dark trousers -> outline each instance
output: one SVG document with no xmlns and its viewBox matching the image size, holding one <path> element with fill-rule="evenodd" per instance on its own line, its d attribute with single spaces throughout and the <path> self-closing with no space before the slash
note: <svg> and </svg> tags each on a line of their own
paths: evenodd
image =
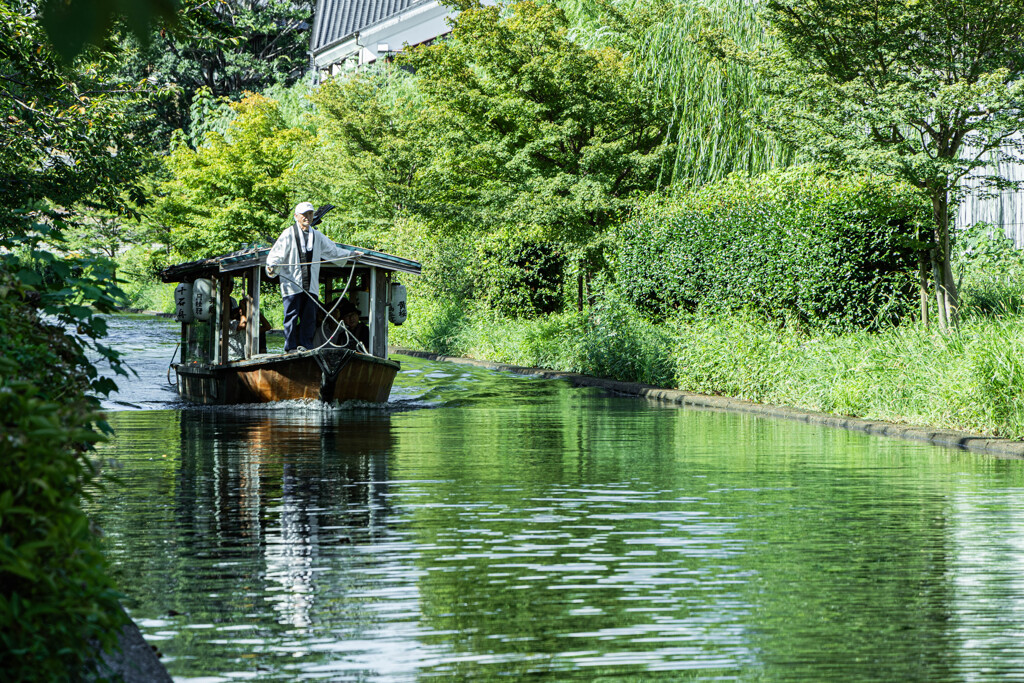
<svg viewBox="0 0 1024 683">
<path fill-rule="evenodd" d="M 317 309 L 318 298 L 304 292 L 284 297 L 283 304 L 284 313 L 283 322 L 285 337 L 285 352 L 290 351 L 300 346 L 310 349 L 312 348 L 316 329 Z"/>
</svg>

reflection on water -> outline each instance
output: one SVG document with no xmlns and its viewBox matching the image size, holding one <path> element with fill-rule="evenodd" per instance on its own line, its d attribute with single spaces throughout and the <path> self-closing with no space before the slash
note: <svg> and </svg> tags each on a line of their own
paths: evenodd
<svg viewBox="0 0 1024 683">
<path fill-rule="evenodd" d="M 671 408 L 550 382 L 404 358 L 393 408 L 330 410 L 294 404 L 270 410 L 160 410 L 119 412 L 110 416 L 117 436 L 100 454 L 120 478 L 92 503 L 132 613 L 179 680 L 295 680 L 373 681 L 530 679 L 591 681 L 764 680 L 776 681 L 983 680 L 1024 678 L 1024 494 L 1024 463 L 752 416 Z"/>
</svg>

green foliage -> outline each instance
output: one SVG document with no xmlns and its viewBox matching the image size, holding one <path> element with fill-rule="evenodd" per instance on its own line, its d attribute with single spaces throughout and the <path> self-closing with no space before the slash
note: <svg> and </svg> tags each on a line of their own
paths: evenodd
<svg viewBox="0 0 1024 683">
<path fill-rule="evenodd" d="M 308 65 L 309 31 L 314 4 L 313 0 L 184 0 L 178 12 L 164 25 L 155 27 L 141 37 L 126 36 L 118 40 L 125 50 L 120 68 L 127 78 L 147 81 L 167 91 L 167 95 L 150 108 L 150 135 L 154 141 L 165 145 L 170 131 L 183 130 L 188 139 L 201 143 L 205 132 L 203 122 L 208 119 L 210 105 L 218 109 L 224 100 L 238 101 L 248 92 L 260 92 L 276 84 L 290 85 L 297 81 Z"/>
<path fill-rule="evenodd" d="M 116 54 L 93 49 L 71 65 L 62 64 L 24 3 L 0 4 L 0 70 L 4 75 L 0 91 L 0 237 L 20 233 L 40 211 L 47 211 L 53 220 L 65 216 L 79 204 L 102 206 L 118 214 L 130 211 L 130 200 L 139 199 L 137 178 L 145 171 L 149 152 L 133 139 L 140 120 L 130 112 L 132 105 L 149 99 L 149 89 L 116 76 Z"/>
<path fill-rule="evenodd" d="M 64 329 L 69 331 L 63 346 L 76 352 L 74 373 L 83 375 L 87 382 L 83 389 L 96 394 L 105 394 L 117 387 L 110 378 L 101 377 L 87 357 L 87 353 L 109 364 L 116 373 L 126 375 L 119 352 L 101 343 L 107 329 L 103 315 L 115 312 L 124 302 L 124 292 L 116 285 L 112 264 L 107 258 L 93 256 L 59 257 L 40 246 L 44 240 L 49 244 L 63 245 L 59 234 L 42 225 L 36 225 L 36 235 L 0 241 L 0 271 L 16 279 L 26 291 L 25 298 L 57 325 L 53 329 Z M 58 379 L 61 372 L 72 371 L 62 365 L 34 368 L 33 354 L 43 350 L 33 345 L 28 347 L 23 343 L 8 346 L 7 356 L 44 377 L 43 385 L 54 391 L 66 385 Z M 38 342 L 45 346 L 48 336 Z"/>
<path fill-rule="evenodd" d="M 505 318 L 481 306 L 464 306 L 416 298 L 408 323 L 392 332 L 396 343 L 449 355 L 459 355 L 531 367 L 542 367 L 709 394 L 846 415 L 991 434 L 1024 439 L 1024 364 L 1018 351 L 1024 343 L 1024 317 L 965 316 L 958 335 L 950 335 L 913 323 L 874 331 L 850 330 L 840 333 L 770 323 L 748 312 L 684 313 L 654 324 L 612 289 L 603 286 L 598 288 L 596 306 L 583 312 L 569 311 L 536 318 Z"/>
<path fill-rule="evenodd" d="M 302 129 L 286 127 L 276 102 L 258 95 L 252 95 L 232 106 L 238 113 L 225 135 L 210 132 L 206 144 L 194 150 L 184 145 L 175 148 L 167 160 L 170 178 L 161 184 L 148 219 L 166 228 L 176 257 L 184 260 L 233 251 L 243 243 L 259 241 L 271 244 L 290 217 L 292 207 L 290 185 L 296 156 L 308 132 Z"/>
<path fill-rule="evenodd" d="M 971 172 L 995 186 L 1007 186 L 1007 181 L 984 172 L 1000 161 L 1022 159 L 1024 144 L 1014 134 L 1024 129 L 1024 120 L 1018 115 L 1024 105 L 1024 56 L 1019 48 L 1024 25 L 1024 0 L 994 3 L 987 0 L 883 0 L 867 5 L 838 0 L 770 0 L 763 14 L 779 39 L 773 48 L 754 61 L 766 82 L 773 106 L 762 112 L 761 123 L 819 160 L 849 168 L 890 175 L 919 189 L 932 205 L 936 251 L 931 252 L 937 271 L 941 323 L 955 321 L 958 298 L 950 262 L 949 207 L 958 192 L 960 179 Z"/>
<path fill-rule="evenodd" d="M 985 222 L 978 222 L 959 231 L 957 235 L 957 260 L 963 269 L 968 267 L 975 272 L 984 271 L 1003 274 L 1019 273 L 1024 263 L 1024 254 L 1014 246 L 1013 240 L 1005 235 L 1002 228 Z"/>
<path fill-rule="evenodd" d="M 482 275 L 481 294 L 488 307 L 503 316 L 514 317 L 553 313 L 561 310 L 563 302 L 562 290 L 565 267 L 565 255 L 558 244 L 533 240 L 524 240 L 521 236 L 499 233 L 481 240 L 480 254 L 475 263 L 475 268 Z"/>
<path fill-rule="evenodd" d="M 776 49 L 759 62 L 760 69 L 770 78 L 774 106 L 763 122 L 819 157 L 892 175 L 923 189 L 950 192 L 968 171 L 985 167 L 1018 150 L 1007 138 L 1024 126 L 1019 116 L 1024 87 L 1017 79 L 1024 69 L 1024 58 L 1017 47 L 1024 24 L 1024 4 L 1013 2 L 926 0 L 884 0 L 868 8 L 836 0 L 801 0 L 794 2 L 769 1 L 764 16 L 780 37 Z M 965 146 L 972 148 L 969 155 L 960 155 Z M 951 39 L 958 49 L 949 50 Z"/>
<path fill-rule="evenodd" d="M 318 204 L 329 202 L 339 207 L 326 217 L 326 224 L 335 227 L 331 234 L 351 242 L 368 244 L 380 239 L 401 217 L 410 213 L 429 214 L 431 222 L 438 223 L 437 213 L 422 207 L 433 202 L 430 194 L 438 189 L 430 170 L 442 151 L 433 137 L 440 125 L 418 89 L 416 79 L 405 71 L 391 67 L 377 67 L 349 76 L 328 80 L 310 97 L 317 108 L 313 119 L 317 133 L 300 156 L 295 181 L 300 195 Z"/>
<path fill-rule="evenodd" d="M 964 355 L 968 360 L 965 391 L 961 394 L 973 400 L 963 411 L 985 429 L 993 429 L 987 425 L 998 425 L 994 431 L 1021 439 L 1024 430 L 1024 362 L 1019 351 L 1024 335 L 1019 317 L 1011 320 L 1001 320 L 970 330 L 976 334 L 965 344 Z"/>
<path fill-rule="evenodd" d="M 378 246 L 386 252 L 403 255 L 420 262 L 423 268 L 421 276 L 406 279 L 406 286 L 414 289 L 417 299 L 421 296 L 456 301 L 468 300 L 477 297 L 480 283 L 476 262 L 478 254 L 473 241 L 453 239 L 448 235 L 435 231 L 433 226 L 414 217 L 404 217 L 396 221 L 392 228 L 380 236 Z"/>
<path fill-rule="evenodd" d="M 499 225 L 515 226 L 542 239 L 584 245 L 606 230 L 635 192 L 654 188 L 663 158 L 672 151 L 661 145 L 666 117 L 636 84 L 627 57 L 613 48 L 587 49 L 569 39 L 566 18 L 556 6 L 547 3 L 521 2 L 506 5 L 468 8 L 455 18 L 450 39 L 425 48 L 412 49 L 405 62 L 416 70 L 417 83 L 437 112 L 438 131 L 432 132 L 437 156 L 445 164 L 436 198 L 472 208 L 469 217 L 479 229 L 490 230 Z"/>
<path fill-rule="evenodd" d="M 145 169 L 149 151 L 135 137 L 140 124 L 131 107 L 147 99 L 149 89 L 115 76 L 115 53 L 93 48 L 69 65 L 60 60 L 37 22 L 36 3 L 15 1 L 0 5 L 0 282 L 0 464 L 0 669 L 9 680 L 77 680 L 94 665 L 95 644 L 109 650 L 115 643 L 124 616 L 79 501 L 85 490 L 99 480 L 85 453 L 99 437 L 96 395 L 112 391 L 115 382 L 99 375 L 91 359 L 108 362 L 116 372 L 125 373 L 117 352 L 101 343 L 107 326 L 100 314 L 112 312 L 122 301 L 109 260 L 92 254 L 78 258 L 54 255 L 71 247 L 61 236 L 84 210 L 100 209 L 112 217 L 123 216 L 139 198 L 138 179 Z M 75 235 L 97 246 L 107 240 Z"/>
<path fill-rule="evenodd" d="M 209 87 L 201 86 L 194 91 L 189 111 L 187 128 L 183 125 L 179 130 L 188 132 L 184 134 L 190 147 L 198 148 L 204 144 L 211 133 L 223 136 L 227 134 L 230 124 L 236 117 L 236 112 L 227 98 L 214 96 Z"/>
<path fill-rule="evenodd" d="M 763 77 L 743 61 L 730 57 L 737 50 L 760 50 L 772 40 L 759 16 L 760 4 L 733 0 L 561 0 L 560 4 L 575 16 L 576 33 L 589 44 L 617 46 L 631 55 L 638 81 L 667 106 L 669 118 L 664 140 L 676 149 L 663 170 L 664 184 L 698 185 L 721 179 L 737 170 L 755 174 L 790 164 L 793 157 L 793 148 L 754 125 L 750 115 L 767 109 L 762 90 Z"/>
<path fill-rule="evenodd" d="M 482 297 L 525 315 L 560 308 L 561 267 L 593 272 L 603 267 L 596 244 L 639 194 L 656 186 L 659 170 L 670 149 L 662 144 L 664 112 L 635 85 L 628 57 L 614 48 L 586 49 L 569 39 L 566 18 L 551 4 L 525 2 L 461 12 L 448 39 L 430 47 L 411 49 L 402 66 L 386 65 L 327 81 L 308 97 L 316 109 L 305 119 L 299 89 L 277 90 L 275 96 L 296 101 L 286 105 L 253 95 L 234 107 L 239 114 L 222 135 L 216 129 L 225 119 L 211 109 L 207 141 L 193 150 L 178 146 L 167 160 L 167 176 L 160 181 L 150 224 L 166 229 L 177 259 L 236 249 L 238 243 L 275 238 L 295 198 L 339 207 L 325 218 L 324 229 L 333 238 L 367 246 L 396 245 L 399 255 L 410 250 L 389 235 L 411 221 L 430 232 L 428 252 L 455 267 L 455 274 L 436 277 L 437 291 L 458 292 L 457 298 Z M 505 254 L 491 245 L 497 233 L 508 235 L 513 253 Z M 532 275 L 509 270 L 518 261 L 537 265 Z M 527 252 L 544 251 L 544 265 Z"/>
<path fill-rule="evenodd" d="M 410 283 L 410 288 L 415 294 L 415 307 L 406 322 L 401 327 L 392 327 L 389 336 L 389 343 L 416 349 L 428 349 L 439 354 L 456 356 L 465 353 L 461 338 L 468 311 L 466 301 L 432 297 L 429 292 Z M 410 293 L 410 301 L 414 297 Z"/>
<path fill-rule="evenodd" d="M 913 311 L 918 260 L 915 237 L 928 212 L 911 189 L 870 177 L 837 178 L 803 168 L 748 178 L 740 175 L 676 198 L 652 199 L 619 229 L 616 277 L 631 301 L 653 315 L 665 317 L 677 310 L 752 310 L 767 318 L 790 319 L 833 328 L 876 327 L 901 320 Z"/>
<path fill-rule="evenodd" d="M 80 295 L 72 298 L 70 289 L 42 284 L 34 288 L 21 283 L 31 278 L 8 255 L 0 268 L 0 343 L 6 351 L 0 361 L 0 536 L 0 669 L 9 680 L 75 680 L 94 663 L 94 643 L 107 650 L 115 645 L 124 614 L 87 519 L 78 504 L 86 489 L 98 484 L 98 476 L 85 451 L 101 437 L 96 431 L 96 403 L 85 392 L 110 390 L 110 382 L 99 379 L 84 353 L 84 340 L 65 333 L 67 323 L 77 323 L 86 335 L 100 333 L 100 321 L 85 304 L 92 303 L 107 309 L 108 300 L 97 282 L 86 285 L 88 265 L 81 266 L 83 274 L 76 277 L 65 271 L 67 263 L 42 259 Z M 43 313 L 55 316 L 58 323 L 44 322 Z"/>
<path fill-rule="evenodd" d="M 749 400 L 854 416 L 992 434 L 1013 438 L 1024 437 L 1024 392 L 1020 383 L 1024 372 L 1016 351 L 1024 340 L 1024 320 L 1017 318 L 1003 322 L 986 318 L 964 319 L 959 335 L 949 335 L 914 324 L 872 333 L 857 331 L 839 335 L 809 334 L 765 324 L 755 317 L 742 315 L 684 316 L 672 326 L 677 336 L 676 359 L 678 389 L 744 398 Z"/>
<path fill-rule="evenodd" d="M 65 61 L 70 62 L 89 45 L 100 46 L 106 41 L 111 31 L 118 22 L 124 22 L 139 38 L 145 38 L 150 25 L 160 19 L 173 20 L 179 3 L 175 0 L 110 0 L 100 3 L 93 0 L 45 0 L 39 4 L 43 6 L 42 19 L 49 39 Z"/>
<path fill-rule="evenodd" d="M 597 376 L 661 386 L 669 386 L 674 382 L 673 336 L 670 331 L 649 321 L 613 286 L 607 283 L 599 283 L 595 306 L 590 309 L 580 344 L 578 365 L 581 372 Z"/>
<path fill-rule="evenodd" d="M 157 273 L 168 265 L 166 254 L 159 251 L 155 252 L 144 246 L 135 246 L 119 254 L 116 260 L 118 271 L 118 280 L 125 293 L 125 304 L 128 309 L 142 311 L 157 311 L 169 313 L 174 311 L 173 286 L 159 280 Z"/>
<path fill-rule="evenodd" d="M 507 318 L 481 307 L 472 310 L 463 320 L 463 327 L 459 340 L 459 355 L 468 356 L 528 367 L 552 368 L 562 370 L 578 370 L 579 358 L 579 344 L 585 332 L 585 317 L 573 310 L 535 318 Z"/>
<path fill-rule="evenodd" d="M 962 307 L 966 315 L 979 314 L 1017 314 L 1024 311 L 1024 252 L 1016 248 L 1012 240 L 1006 237 L 1001 228 L 980 221 L 958 232 L 955 248 L 955 254 L 963 287 Z"/>
<path fill-rule="evenodd" d="M 146 235 L 140 228 L 137 221 L 111 211 L 100 209 L 83 209 L 80 215 L 69 217 L 62 233 L 68 247 L 75 251 L 114 259 L 126 245 L 145 241 Z"/>
</svg>

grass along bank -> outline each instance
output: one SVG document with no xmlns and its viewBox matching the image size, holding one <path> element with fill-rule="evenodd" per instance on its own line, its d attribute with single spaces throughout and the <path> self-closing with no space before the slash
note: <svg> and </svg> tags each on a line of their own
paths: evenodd
<svg viewBox="0 0 1024 683">
<path fill-rule="evenodd" d="M 605 295 L 589 311 L 556 314 L 536 319 L 507 319 L 485 309 L 426 301 L 415 302 L 407 325 L 392 332 L 394 343 L 442 354 L 579 373 L 682 390 L 857 417 L 1024 439 L 1024 315 L 1015 312 L 1002 315 L 966 314 L 958 332 L 945 333 L 913 323 L 874 332 L 823 333 L 769 323 L 746 313 L 682 314 L 658 324 L 650 322 L 617 297 Z"/>
</svg>

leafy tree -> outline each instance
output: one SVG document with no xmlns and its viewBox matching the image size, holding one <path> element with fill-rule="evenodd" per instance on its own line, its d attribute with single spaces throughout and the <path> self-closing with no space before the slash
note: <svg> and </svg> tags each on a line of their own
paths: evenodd
<svg viewBox="0 0 1024 683">
<path fill-rule="evenodd" d="M 606 229 L 631 205 L 635 195 L 654 188 L 665 160 L 671 158 L 673 146 L 663 143 L 670 115 L 634 81 L 635 73 L 627 56 L 613 46 L 589 49 L 572 39 L 566 15 L 553 4 L 526 1 L 482 7 L 470 2 L 452 22 L 451 37 L 432 46 L 411 50 L 399 63 L 415 71 L 417 84 L 431 110 L 430 163 L 418 167 L 414 180 L 420 191 L 407 206 L 414 215 L 476 241 L 480 268 L 489 263 L 508 273 L 519 267 L 514 263 L 496 264 L 491 257 L 499 252 L 533 254 L 546 263 L 549 256 L 563 262 L 559 268 L 546 266 L 537 272 L 559 272 L 555 281 L 526 285 L 558 290 L 564 270 L 574 271 L 577 277 L 578 305 L 582 306 L 586 282 L 603 266 Z M 518 284 L 485 278 L 493 294 Z M 520 312 L 532 315 L 542 309 L 527 309 Z M 540 301 L 528 295 L 517 300 Z"/>
<path fill-rule="evenodd" d="M 129 211 L 129 201 L 138 200 L 137 181 L 146 164 L 147 150 L 135 140 L 138 120 L 127 112 L 131 105 L 149 98 L 148 89 L 116 77 L 114 53 L 93 49 L 69 66 L 60 61 L 31 12 L 31 4 L 17 1 L 0 6 L 0 238 L 19 233 L 29 225 L 31 212 L 46 211 L 51 223 L 67 218 L 75 205 L 102 206 L 116 212 Z"/>
<path fill-rule="evenodd" d="M 103 481 L 88 452 L 105 429 L 97 397 L 116 388 L 112 379 L 98 375 L 96 358 L 106 359 L 117 373 L 125 374 L 118 352 L 100 342 L 107 330 L 104 316 L 113 312 L 122 298 L 108 268 L 109 260 L 92 257 L 57 257 L 48 250 L 61 240 L 46 223 L 22 226 L 28 236 L 0 239 L 0 344 L 6 350 L 0 360 L 0 510 L 0 669 L 9 680 L 77 680 L 96 668 L 96 645 L 109 652 L 115 645 L 124 617 L 112 579 L 80 500 Z"/>
<path fill-rule="evenodd" d="M 0 618 L 0 669 L 9 680 L 61 680 L 98 679 L 96 648 L 113 649 L 125 616 L 80 500 L 101 479 L 87 452 L 103 425 L 95 396 L 114 389 L 113 380 L 99 376 L 95 358 L 105 359 L 123 375 L 118 353 L 101 343 L 107 327 L 102 315 L 111 313 L 122 297 L 103 258 L 56 256 L 54 252 L 68 252 L 59 232 L 81 208 L 100 207 L 117 214 L 127 212 L 130 199 L 138 199 L 137 182 L 148 153 L 134 136 L 137 122 L 128 106 L 147 97 L 149 90 L 116 77 L 112 51 L 90 47 L 73 60 L 62 60 L 39 24 L 39 3 L 11 0 L 0 5 L 0 342 L 5 350 L 0 362 Z"/>
<path fill-rule="evenodd" d="M 251 95 L 232 105 L 237 115 L 225 134 L 210 133 L 205 144 L 194 150 L 182 143 L 176 144 L 166 162 L 170 177 L 158 185 L 152 208 L 147 215 L 148 221 L 166 230 L 176 255 L 187 259 L 232 251 L 243 242 L 272 241 L 291 214 L 291 179 L 298 151 L 309 132 L 303 129 L 287 127 L 276 101 L 260 95 Z"/>
<path fill-rule="evenodd" d="M 444 177 L 445 159 L 462 148 L 460 144 L 444 145 L 439 138 L 451 132 L 419 88 L 419 80 L 405 71 L 391 67 L 376 67 L 347 77 L 327 80 L 310 96 L 315 108 L 315 136 L 300 156 L 296 171 L 299 194 L 316 203 L 330 202 L 339 208 L 327 217 L 327 223 L 340 227 L 348 239 L 360 244 L 371 244 L 405 214 L 411 211 L 431 215 L 434 225 L 455 223 L 461 216 L 457 204 L 450 195 L 461 187 L 459 181 Z"/>
<path fill-rule="evenodd" d="M 1024 104 L 1024 51 L 1020 50 L 1024 26 L 1024 0 L 881 0 L 868 4 L 846 0 L 770 0 L 763 15 L 778 36 L 777 47 L 757 61 L 769 79 L 773 106 L 762 116 L 765 125 L 819 159 L 835 164 L 889 174 L 913 184 L 931 204 L 935 230 L 928 238 L 942 326 L 955 322 L 959 296 L 950 263 L 950 208 L 956 201 L 959 181 L 971 171 L 982 173 L 1000 159 L 1019 159 L 1024 149 L 1012 137 L 1024 128 L 1020 113 Z M 991 173 L 985 179 L 998 186 L 1002 181 Z"/>
<path fill-rule="evenodd" d="M 631 194 L 654 188 L 663 158 L 672 151 L 662 144 L 667 117 L 635 84 L 629 59 L 613 48 L 586 49 L 571 40 L 565 15 L 554 5 L 527 1 L 497 6 L 467 8 L 453 21 L 451 39 L 412 52 L 406 63 L 415 69 L 419 84 L 449 127 L 438 135 L 450 179 L 461 178 L 462 199 L 478 206 L 483 228 L 509 224 L 547 239 L 555 239 L 579 246 L 587 245 L 599 236 L 629 202 Z"/>
<path fill-rule="evenodd" d="M 122 23 L 142 39 L 147 38 L 150 25 L 160 20 L 175 21 L 179 0 L 108 0 L 104 2 L 93 0 L 43 0 L 43 2 L 27 2 L 22 4 L 33 6 L 35 14 L 39 14 L 38 6 L 42 5 L 41 10 L 42 24 L 57 52 L 65 62 L 70 62 L 89 46 L 104 46 L 117 25 Z"/>
<path fill-rule="evenodd" d="M 152 120 L 154 138 L 165 140 L 170 130 L 181 129 L 189 133 L 192 145 L 201 144 L 205 130 L 192 131 L 191 126 L 197 117 L 196 104 L 204 94 L 216 103 L 223 98 L 236 101 L 247 91 L 259 92 L 275 84 L 291 85 L 304 73 L 308 65 L 309 30 L 314 4 L 313 0 L 221 0 L 217 2 L 189 1 L 180 11 L 177 24 L 169 28 L 157 28 L 143 38 L 124 36 L 126 49 L 122 65 L 125 75 L 136 80 L 146 79 L 157 85 L 172 88 L 176 95 L 157 102 L 156 115 Z M 200 107 L 209 107 L 209 103 L 200 102 Z"/>
<path fill-rule="evenodd" d="M 675 153 L 663 171 L 663 181 L 688 187 L 718 180 L 737 170 L 755 174 L 792 163 L 793 148 L 755 126 L 750 114 L 765 108 L 760 75 L 743 61 L 727 58 L 716 45 L 723 39 L 746 50 L 758 49 L 772 39 L 758 15 L 760 4 L 739 0 L 558 0 L 571 18 L 573 37 L 593 47 L 611 46 L 631 55 L 639 85 L 665 104 L 667 114 L 666 141 L 674 143 Z"/>
<path fill-rule="evenodd" d="M 136 244 L 148 237 L 140 228 L 138 220 L 101 209 L 94 209 L 77 219 L 64 229 L 67 246 L 78 252 L 104 257 L 113 260 L 119 255 L 126 245 Z"/>
</svg>

